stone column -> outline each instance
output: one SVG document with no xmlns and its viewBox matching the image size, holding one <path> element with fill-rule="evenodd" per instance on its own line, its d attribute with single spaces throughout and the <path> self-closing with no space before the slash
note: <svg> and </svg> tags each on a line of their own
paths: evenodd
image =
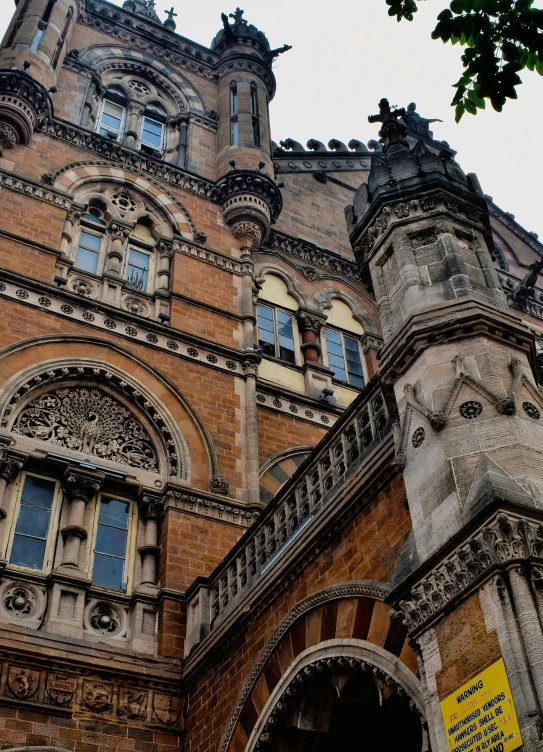
<svg viewBox="0 0 543 752">
<path fill-rule="evenodd" d="M 89 536 L 85 524 L 85 515 L 86 507 L 100 489 L 104 476 L 93 473 L 88 473 L 78 469 L 68 468 L 65 475 L 64 486 L 64 494 L 69 503 L 68 522 L 61 530 L 63 536 L 64 544 L 61 567 L 79 568 L 79 559 L 81 542 Z"/>
<path fill-rule="evenodd" d="M 109 228 L 110 240 L 104 272 L 120 277 L 121 273 L 125 250 L 126 241 L 132 230 L 133 224 L 125 224 L 115 220 Z"/>
<path fill-rule="evenodd" d="M 188 116 L 181 116 L 176 124 L 178 127 L 178 141 L 175 147 L 177 154 L 177 166 L 182 169 L 186 168 L 188 139 L 188 131 L 189 121 Z"/>
<path fill-rule="evenodd" d="M 73 207 L 68 210 L 66 217 L 61 237 L 60 247 L 61 255 L 66 258 L 70 258 L 70 253 L 72 246 L 75 224 L 79 222 L 83 211 L 81 207 Z"/>
<path fill-rule="evenodd" d="M 259 461 L 258 444 L 258 425 L 257 416 L 256 383 L 258 372 L 258 360 L 253 359 L 244 361 L 243 366 L 245 378 L 246 450 L 247 503 L 252 507 L 260 507 Z"/>
<path fill-rule="evenodd" d="M 96 119 L 94 115 L 97 101 L 102 93 L 102 88 L 98 79 L 93 77 L 88 86 L 82 113 L 81 124 L 84 127 L 92 129 Z"/>
<path fill-rule="evenodd" d="M 14 480 L 22 469 L 27 459 L 28 455 L 8 448 L 0 446 L 0 520 L 6 517 L 6 510 L 4 506 L 4 499 L 6 490 L 9 483 Z"/>
<path fill-rule="evenodd" d="M 145 106 L 134 101 L 130 101 L 127 110 L 127 118 L 124 139 L 123 137 L 123 142 L 127 147 L 135 149 L 138 143 L 140 126 L 140 120 L 145 111 Z"/>
<path fill-rule="evenodd" d="M 142 520 L 144 524 L 144 543 L 137 549 L 141 556 L 142 568 L 140 586 L 151 586 L 155 588 L 157 584 L 158 562 L 158 556 L 160 551 L 159 540 L 159 524 L 160 518 L 164 509 L 164 500 L 162 496 L 149 494 L 145 494 L 140 501 L 139 507 Z"/>
<path fill-rule="evenodd" d="M 540 707 L 543 708 L 543 634 L 536 607 L 526 576 L 522 569 L 521 564 L 514 564 L 508 571 L 508 575 L 512 593 L 514 606 L 525 648 L 527 658 Z"/>
<path fill-rule="evenodd" d="M 243 265 L 241 311 L 243 318 L 243 347 L 252 349 L 254 345 L 254 326 L 256 322 L 253 309 L 253 291 L 254 269 L 252 253 L 260 244 L 262 240 L 262 232 L 259 224 L 248 221 L 243 221 L 232 225 L 232 233 L 239 243 Z"/>
<path fill-rule="evenodd" d="M 160 240 L 157 246 L 158 255 L 156 286 L 156 291 L 168 292 L 170 287 L 170 270 L 171 260 L 173 253 L 172 241 Z"/>
<path fill-rule="evenodd" d="M 325 322 L 318 314 L 303 308 L 299 308 L 296 314 L 299 329 L 302 341 L 301 349 L 306 363 L 321 363 L 321 347 L 319 341 L 319 337 L 320 331 Z"/>
</svg>

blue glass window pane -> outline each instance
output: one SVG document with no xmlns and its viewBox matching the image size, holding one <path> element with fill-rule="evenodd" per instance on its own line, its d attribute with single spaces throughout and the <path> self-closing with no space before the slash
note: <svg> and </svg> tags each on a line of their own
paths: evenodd
<svg viewBox="0 0 543 752">
<path fill-rule="evenodd" d="M 149 266 L 149 255 L 145 254 L 132 248 L 131 247 L 129 260 L 131 265 L 143 269 L 148 270 Z"/>
<path fill-rule="evenodd" d="M 231 126 L 232 130 L 231 139 L 232 144 L 237 145 L 238 143 L 238 121 L 236 120 L 237 121 L 232 121 Z"/>
<path fill-rule="evenodd" d="M 293 339 L 293 328 L 290 326 L 288 326 L 281 324 L 278 329 L 279 334 L 290 338 Z"/>
<path fill-rule="evenodd" d="M 292 327 L 292 317 L 288 314 L 285 313 L 281 311 L 277 312 L 278 321 L 283 324 L 286 324 Z"/>
<path fill-rule="evenodd" d="M 99 523 L 127 529 L 128 528 L 129 510 L 129 503 L 113 499 L 102 499 L 100 506 Z"/>
<path fill-rule="evenodd" d="M 347 349 L 354 352 L 358 354 L 359 353 L 359 349 L 358 342 L 355 340 L 351 338 L 345 336 L 344 339 L 346 349 Z"/>
<path fill-rule="evenodd" d="M 359 376 L 349 374 L 349 383 L 358 388 L 363 388 L 365 384 L 365 382 L 363 378 Z"/>
<path fill-rule="evenodd" d="M 161 135 L 163 127 L 161 123 L 151 120 L 147 118 L 144 118 L 144 129 L 156 135 Z"/>
<path fill-rule="evenodd" d="M 38 49 L 40 43 L 44 33 L 44 29 L 40 28 L 38 28 L 35 33 L 34 37 L 31 44 L 31 48 L 30 49 L 34 51 Z"/>
<path fill-rule="evenodd" d="M 351 373 L 357 374 L 359 375 L 363 375 L 363 371 L 362 366 L 360 363 L 354 363 L 350 361 L 347 361 L 347 368 L 350 374 Z"/>
<path fill-rule="evenodd" d="M 79 248 L 76 259 L 75 266 L 80 269 L 96 274 L 97 270 L 99 255 L 93 251 L 88 250 L 83 248 Z"/>
<path fill-rule="evenodd" d="M 101 121 L 102 125 L 113 130 L 118 131 L 120 130 L 121 123 L 121 119 L 104 112 Z"/>
<path fill-rule="evenodd" d="M 19 511 L 16 528 L 16 533 L 44 539 L 47 537 L 50 514 L 48 510 L 36 507 L 32 507 L 22 504 Z"/>
<path fill-rule="evenodd" d="M 344 359 L 332 354 L 329 354 L 329 363 L 331 368 L 334 367 L 338 367 L 344 369 L 345 369 L 345 364 Z"/>
<path fill-rule="evenodd" d="M 53 501 L 55 488 L 55 483 L 51 481 L 33 476 L 27 475 L 25 479 L 21 501 L 23 503 L 51 510 Z"/>
<path fill-rule="evenodd" d="M 346 372 L 342 369 L 333 367 L 335 368 L 331 368 L 332 371 L 336 380 L 343 381 L 347 382 L 347 376 Z"/>
<path fill-rule="evenodd" d="M 38 570 L 42 569 L 45 550 L 45 541 L 16 534 L 14 540 L 9 563 Z"/>
<path fill-rule="evenodd" d="M 282 348 L 286 348 L 290 350 L 294 351 L 294 342 L 292 338 L 285 337 L 280 335 L 279 339 L 279 343 Z"/>
<path fill-rule="evenodd" d="M 162 144 L 162 131 L 158 134 L 145 128 L 142 131 L 141 140 L 146 143 L 151 145 L 156 148 L 161 148 Z"/>
<path fill-rule="evenodd" d="M 334 342 L 340 344 L 341 344 L 341 336 L 339 333 L 329 329 L 325 329 L 325 335 L 328 342 Z"/>
<path fill-rule="evenodd" d="M 263 329 L 259 329 L 259 334 L 258 332 L 259 340 L 266 343 L 268 343 L 275 344 L 275 337 L 273 332 L 269 332 Z"/>
<path fill-rule="evenodd" d="M 112 588 L 122 588 L 123 582 L 124 560 L 98 553 L 95 554 L 92 579 L 97 584 Z"/>
<path fill-rule="evenodd" d="M 273 321 L 260 317 L 259 316 L 258 321 L 259 328 L 264 329 L 264 330 L 273 332 L 274 330 L 274 325 Z"/>
<path fill-rule="evenodd" d="M 101 247 L 101 237 L 93 234 L 82 231 L 80 235 L 79 246 L 90 250 L 99 251 Z"/>
<path fill-rule="evenodd" d="M 96 539 L 95 551 L 124 558 L 126 547 L 127 531 L 99 524 Z"/>
<path fill-rule="evenodd" d="M 124 109 L 124 108 L 109 101 L 105 101 L 104 108 L 101 119 L 101 125 L 118 132 L 120 131 Z"/>
<path fill-rule="evenodd" d="M 105 221 L 101 217 L 101 213 L 99 209 L 93 208 L 91 207 L 87 213 L 83 215 L 82 219 L 100 224 L 101 225 L 106 225 Z"/>
<path fill-rule="evenodd" d="M 237 87 L 236 87 L 232 89 L 232 115 L 237 115 L 238 113 L 238 100 Z"/>
<path fill-rule="evenodd" d="M 332 342 L 327 342 L 327 349 L 329 354 L 331 353 L 341 357 L 343 357 L 343 351 L 342 346 Z"/>
<path fill-rule="evenodd" d="M 272 320 L 273 322 L 273 310 L 267 307 L 259 305 L 257 308 L 258 316 L 262 318 Z"/>
</svg>

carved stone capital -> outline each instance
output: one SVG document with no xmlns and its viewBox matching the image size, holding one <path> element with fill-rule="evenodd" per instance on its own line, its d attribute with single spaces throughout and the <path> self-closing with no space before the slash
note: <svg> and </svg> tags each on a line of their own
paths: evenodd
<svg viewBox="0 0 543 752">
<path fill-rule="evenodd" d="M 8 483 L 12 481 L 16 477 L 23 467 L 27 459 L 28 455 L 8 448 L 2 448 L 0 451 L 0 478 Z"/>
<path fill-rule="evenodd" d="M 260 227 L 257 223 L 246 221 L 235 223 L 232 227 L 232 233 L 240 245 L 241 250 L 246 250 L 253 251 L 261 244 L 263 235 Z"/>
<path fill-rule="evenodd" d="M 125 225 L 115 220 L 111 225 L 109 229 L 112 240 L 119 240 L 124 243 L 129 236 L 132 230 L 133 226 L 131 225 Z"/>
<path fill-rule="evenodd" d="M 365 354 L 371 349 L 378 351 L 382 348 L 383 342 L 382 338 L 376 335 L 367 332 L 363 336 L 361 341 L 363 353 Z"/>
<path fill-rule="evenodd" d="M 301 308 L 297 310 L 296 316 L 300 333 L 311 331 L 317 336 L 318 336 L 322 327 L 325 323 L 324 319 L 316 313 Z"/>
<path fill-rule="evenodd" d="M 139 501 L 139 506 L 142 517 L 146 520 L 152 518 L 157 519 L 161 517 L 165 507 L 164 495 L 144 494 Z"/>
<path fill-rule="evenodd" d="M 64 489 L 66 496 L 70 502 L 82 501 L 86 504 L 94 497 L 99 490 L 105 476 L 94 473 L 90 473 L 74 468 L 67 468 L 64 479 Z"/>
<path fill-rule="evenodd" d="M 158 254 L 161 256 L 165 256 L 169 258 L 173 255 L 173 245 L 171 241 L 164 240 L 160 240 L 157 246 Z"/>
</svg>

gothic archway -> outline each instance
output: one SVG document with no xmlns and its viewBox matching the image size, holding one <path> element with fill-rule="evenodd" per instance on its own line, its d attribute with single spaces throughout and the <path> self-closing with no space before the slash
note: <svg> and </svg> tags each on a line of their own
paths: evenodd
<svg viewBox="0 0 543 752">
<path fill-rule="evenodd" d="M 303 652 L 291 667 L 269 700 L 254 728 L 246 748 L 246 752 L 355 752 L 362 748 L 368 752 L 395 752 L 399 749 L 409 752 L 426 752 L 428 748 L 428 736 L 422 701 L 415 677 L 393 656 L 365 641 L 357 641 L 349 644 L 344 640 L 330 640 Z"/>
</svg>

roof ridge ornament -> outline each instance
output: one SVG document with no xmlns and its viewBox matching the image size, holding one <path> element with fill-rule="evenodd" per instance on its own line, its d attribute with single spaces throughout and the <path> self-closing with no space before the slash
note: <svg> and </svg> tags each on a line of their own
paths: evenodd
<svg viewBox="0 0 543 752">
<path fill-rule="evenodd" d="M 404 138 L 406 133 L 405 125 L 399 120 L 407 114 L 405 108 L 397 108 L 391 109 L 388 99 L 382 98 L 379 103 L 379 114 L 367 117 L 369 123 L 381 122 L 382 126 L 379 132 L 380 142 L 383 143 L 385 154 L 392 147 L 404 149 L 409 149 L 408 145 Z"/>
</svg>

